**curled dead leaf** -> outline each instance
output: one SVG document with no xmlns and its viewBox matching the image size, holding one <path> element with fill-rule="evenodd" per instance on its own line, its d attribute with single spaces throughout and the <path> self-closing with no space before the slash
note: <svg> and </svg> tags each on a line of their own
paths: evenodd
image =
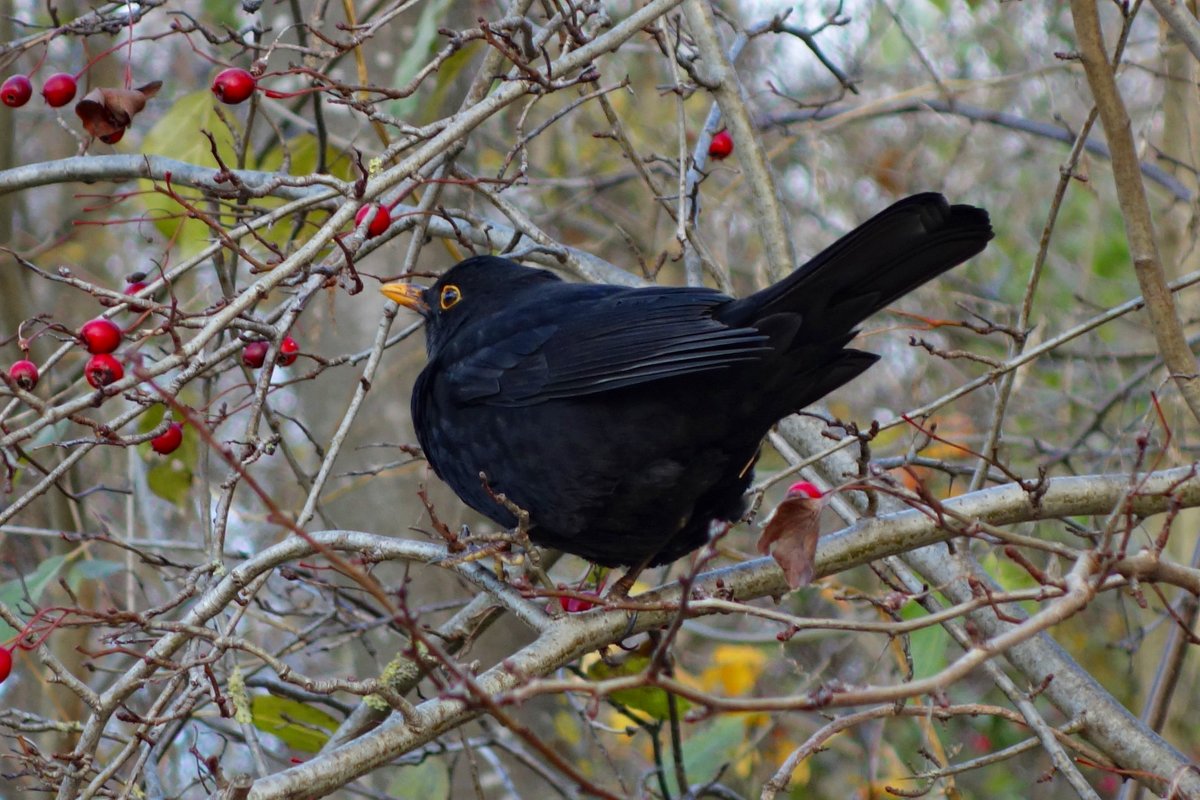
<svg viewBox="0 0 1200 800">
<path fill-rule="evenodd" d="M 80 119 L 83 126 L 91 135 L 111 143 L 119 140 L 125 129 L 131 124 L 133 117 L 144 109 L 146 102 L 158 92 L 162 85 L 161 81 L 155 81 L 135 89 L 96 88 L 87 93 L 75 106 L 75 112 Z"/>
<path fill-rule="evenodd" d="M 819 537 L 819 519 L 825 502 L 819 489 L 809 482 L 799 482 L 790 487 L 787 494 L 765 521 L 763 531 L 757 543 L 757 549 L 760 554 L 770 554 L 783 570 L 789 586 L 794 589 L 809 584 L 813 578 L 815 553 Z"/>
</svg>

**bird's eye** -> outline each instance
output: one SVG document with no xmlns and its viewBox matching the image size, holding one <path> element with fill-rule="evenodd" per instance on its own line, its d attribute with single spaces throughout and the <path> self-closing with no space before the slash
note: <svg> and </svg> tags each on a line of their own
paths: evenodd
<svg viewBox="0 0 1200 800">
<path fill-rule="evenodd" d="M 439 302 L 441 310 L 448 310 L 459 302 L 462 298 L 461 293 L 458 287 L 451 284 L 443 287 L 441 291 Z"/>
</svg>

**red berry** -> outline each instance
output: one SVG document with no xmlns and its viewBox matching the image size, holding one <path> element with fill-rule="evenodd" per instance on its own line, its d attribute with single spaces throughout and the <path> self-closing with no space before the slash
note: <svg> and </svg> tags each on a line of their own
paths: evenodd
<svg viewBox="0 0 1200 800">
<path fill-rule="evenodd" d="M 19 74 L 11 76 L 0 85 L 0 100 L 6 105 L 14 108 L 24 106 L 32 96 L 32 84 L 27 76 Z"/>
<path fill-rule="evenodd" d="M 183 436 L 183 427 L 181 423 L 173 422 L 163 433 L 151 440 L 151 446 L 154 451 L 164 455 L 172 453 L 179 447 L 182 442 Z"/>
<path fill-rule="evenodd" d="M 227 104 L 237 104 L 241 103 L 250 97 L 256 88 L 256 80 L 250 72 L 239 68 L 231 68 L 223 71 L 218 74 L 211 85 L 211 89 L 218 99 Z"/>
<path fill-rule="evenodd" d="M 713 136 L 709 146 L 708 155 L 712 158 L 718 160 L 722 160 L 727 157 L 733 152 L 734 146 L 733 140 L 727 130 L 722 130 Z"/>
<path fill-rule="evenodd" d="M 277 363 L 283 366 L 289 366 L 297 360 L 299 349 L 298 343 L 290 336 L 286 336 L 281 342 L 277 359 Z"/>
<path fill-rule="evenodd" d="M 793 497 L 799 494 L 803 494 L 813 499 L 819 499 L 823 494 L 820 489 L 810 482 L 804 481 L 800 481 L 790 486 L 787 492 L 787 497 Z"/>
<path fill-rule="evenodd" d="M 60 107 L 66 105 L 74 99 L 77 91 L 77 84 L 75 79 L 71 74 L 59 73 L 53 75 L 46 80 L 43 86 L 42 93 L 45 102 L 52 107 Z"/>
<path fill-rule="evenodd" d="M 592 609 L 596 605 L 595 602 L 573 597 L 561 596 L 559 598 L 560 604 L 566 613 L 578 613 Z"/>
<path fill-rule="evenodd" d="M 118 130 L 113 133 L 100 136 L 99 139 L 103 142 L 110 145 L 115 144 L 123 138 L 125 131 L 124 127 L 123 129 Z"/>
<path fill-rule="evenodd" d="M 262 367 L 265 362 L 265 358 L 269 348 L 269 343 L 265 341 L 256 341 L 250 343 L 245 346 L 242 352 L 242 361 L 244 365 L 252 369 L 256 369 Z"/>
<path fill-rule="evenodd" d="M 367 229 L 366 238 L 372 238 L 380 235 L 390 226 L 391 220 L 390 214 L 387 208 L 381 205 L 375 204 L 369 204 L 361 207 L 356 214 L 355 221 L 355 226 L 361 225 L 371 208 L 377 209 Z"/>
<path fill-rule="evenodd" d="M 971 748 L 975 753 L 984 754 L 991 752 L 994 747 L 988 735 L 981 732 L 973 732 L 968 735 L 968 742 Z"/>
<path fill-rule="evenodd" d="M 120 380 L 124 375 L 124 371 L 120 362 L 110 354 L 100 353 L 91 357 L 85 367 L 85 378 L 90 385 L 98 389 Z"/>
<path fill-rule="evenodd" d="M 97 318 L 86 323 L 79 331 L 79 338 L 90 353 L 111 353 L 119 346 L 122 336 L 121 329 L 109 319 L 103 318 Z"/>
<path fill-rule="evenodd" d="M 11 673 L 13 660 L 11 652 L 8 648 L 0 647 L 0 682 L 3 682 Z"/>
<path fill-rule="evenodd" d="M 32 361 L 23 359 L 16 362 L 9 368 L 8 373 L 9 378 L 18 386 L 26 391 L 32 391 L 37 385 L 39 378 L 39 373 L 36 365 Z"/>
</svg>

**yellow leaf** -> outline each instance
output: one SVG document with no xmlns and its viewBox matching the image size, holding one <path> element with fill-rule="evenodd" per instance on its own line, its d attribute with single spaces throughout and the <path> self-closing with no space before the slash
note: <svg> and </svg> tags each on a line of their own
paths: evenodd
<svg viewBox="0 0 1200 800">
<path fill-rule="evenodd" d="M 294 749 L 312 753 L 318 752 L 338 726 L 338 721 L 328 714 L 316 708 L 297 701 L 272 695 L 255 695 L 250 703 L 254 726 L 260 730 L 277 736 Z"/>
<path fill-rule="evenodd" d="M 612 678 L 633 676 L 643 674 L 650 662 L 651 649 L 648 645 L 617 658 L 610 658 L 607 662 L 597 657 L 588 664 L 585 658 L 585 673 L 590 680 L 599 681 Z M 611 692 L 610 699 L 634 711 L 639 711 L 655 720 L 664 720 L 670 716 L 668 693 L 656 687 L 645 686 Z M 683 698 L 677 698 L 676 708 L 678 714 L 683 715 L 692 705 Z"/>
<path fill-rule="evenodd" d="M 800 743 L 792 739 L 783 731 L 777 728 L 768 736 L 769 746 L 766 757 L 769 763 L 775 764 L 777 769 L 789 758 L 794 751 L 800 747 Z M 789 789 L 794 790 L 807 785 L 812 777 L 811 759 L 807 758 L 798 763 L 793 770 L 789 782 Z"/>
<path fill-rule="evenodd" d="M 719 688 L 725 694 L 731 696 L 744 694 L 753 688 L 764 667 L 768 660 L 767 655 L 759 648 L 747 645 L 721 645 L 714 649 L 710 666 L 700 675 L 700 684 L 709 691 Z"/>
<path fill-rule="evenodd" d="M 578 745 L 581 740 L 581 725 L 579 719 L 573 714 L 564 711 L 560 711 L 554 715 L 553 721 L 555 732 L 559 738 L 569 745 Z"/>
</svg>

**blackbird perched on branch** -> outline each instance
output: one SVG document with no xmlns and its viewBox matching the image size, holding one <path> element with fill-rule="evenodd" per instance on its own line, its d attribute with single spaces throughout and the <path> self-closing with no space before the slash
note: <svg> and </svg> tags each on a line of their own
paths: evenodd
<svg viewBox="0 0 1200 800">
<path fill-rule="evenodd" d="M 412 413 L 420 445 L 433 469 L 468 505 L 502 525 L 515 526 L 516 516 L 495 498 L 498 492 L 529 515 L 529 538 L 607 566 L 630 565 L 638 569 L 675 560 L 703 545 L 719 526 L 741 518 L 762 438 L 777 420 L 816 401 L 866 370 L 879 356 L 847 347 L 861 321 L 933 278 L 981 252 L 993 235 L 986 211 L 966 205 L 949 205 L 941 194 L 925 193 L 905 198 L 853 230 L 778 283 L 738 300 L 711 289 L 652 286 L 643 288 L 567 283 L 552 273 L 489 255 L 460 261 L 427 289 L 402 282 L 386 284 L 381 292 L 425 317 L 428 360 L 412 391 Z"/>
</svg>

